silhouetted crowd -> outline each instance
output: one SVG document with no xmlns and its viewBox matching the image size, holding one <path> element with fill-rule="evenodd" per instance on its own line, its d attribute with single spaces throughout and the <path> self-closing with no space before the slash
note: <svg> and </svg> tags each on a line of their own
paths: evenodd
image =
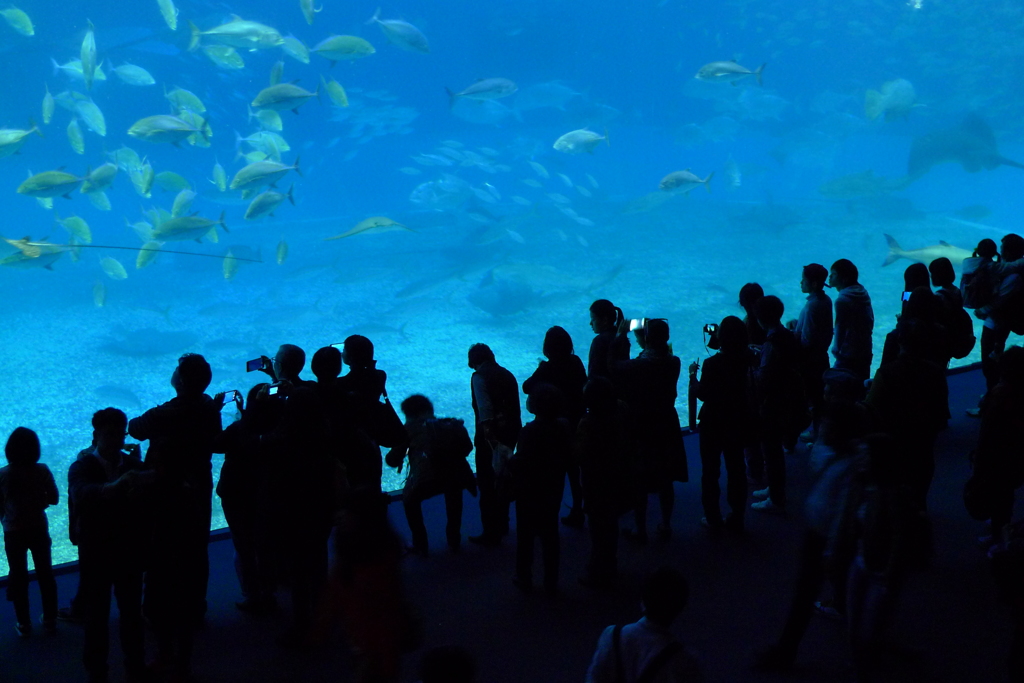
<svg viewBox="0 0 1024 683">
<path fill-rule="evenodd" d="M 523 424 L 519 383 L 484 343 L 468 348 L 473 434 L 460 419 L 436 416 L 430 398 L 416 393 L 393 407 L 370 340 L 358 335 L 316 351 L 309 366 L 316 381 L 304 379 L 305 352 L 289 343 L 247 365 L 270 376 L 247 393 L 206 394 L 212 369 L 198 353 L 181 356 L 170 380 L 177 396 L 133 419 L 111 407 L 93 415 L 93 439 L 67 473 L 70 535 L 79 552 L 80 584 L 71 606 L 59 610 L 45 509 L 60 496 L 34 431 L 19 426 L 6 441 L 7 466 L 0 470 L 0 504 L 18 634 L 32 632 L 26 555 L 31 551 L 42 598 L 42 628 L 53 633 L 58 619 L 85 623 L 84 665 L 92 681 L 107 681 L 110 596 L 116 597 L 128 680 L 189 681 L 193 647 L 206 611 L 212 496 L 218 494 L 233 540 L 242 611 L 259 615 L 278 612 L 277 591 L 288 589 L 292 624 L 279 644 L 299 648 L 322 642 L 333 619 L 340 618 L 359 661 L 355 681 L 397 681 L 401 654 L 418 648 L 423 628 L 402 589 L 402 555 L 431 552 L 421 503 L 444 495 L 447 547 L 457 553 L 462 544 L 463 491 L 478 498 L 482 533 L 467 540 L 482 546 L 497 546 L 510 532 L 510 506 L 516 505 L 514 586 L 533 591 L 535 540 L 541 542 L 541 591 L 555 599 L 560 585 L 560 525 L 589 531 L 590 553 L 580 584 L 598 590 L 616 586 L 620 538 L 635 544 L 671 541 L 675 483 L 690 479 L 675 401 L 682 362 L 672 353 L 667 319 L 629 319 L 608 300 L 590 305 L 592 340 L 585 366 L 563 327 L 548 329 L 539 366 L 521 385 L 532 419 Z M 746 510 L 779 515 L 788 510 L 786 453 L 807 442 L 813 480 L 805 504 L 806 525 L 789 615 L 776 643 L 756 657 L 760 670 L 792 668 L 803 635 L 815 611 L 847 621 L 857 681 L 873 679 L 880 646 L 904 585 L 929 564 L 933 542 L 927 507 L 936 438 L 949 419 L 946 371 L 952 358 L 967 358 L 977 341 L 969 312 L 983 321 L 980 343 L 987 391 L 975 411 L 982 424 L 963 498 L 970 515 L 991 525 L 981 542 L 1014 615 L 1016 632 L 1009 665 L 1013 681 L 1024 677 L 1024 525 L 1012 521 L 1014 493 L 1024 482 L 1024 348 L 1005 348 L 1009 332 L 1024 333 L 1024 238 L 1010 234 L 1000 244 L 985 239 L 963 266 L 960 287 L 946 257 L 906 268 L 902 310 L 885 340 L 878 369 L 872 378 L 874 316 L 870 297 L 850 260 L 804 266 L 799 288 L 808 297 L 797 318 L 786 322 L 782 301 L 751 282 L 738 295 L 746 317 L 729 316 L 704 328 L 711 357 L 688 368 L 691 405 L 699 400 L 702 524 L 711 535 L 743 534 Z M 687 603 L 689 587 L 678 571 L 663 567 L 644 580 L 642 618 L 632 625 L 608 627 L 599 640 L 587 681 L 698 681 L 701 667 L 669 629 Z M 428 651 L 420 667 L 424 683 L 474 681 L 472 656 L 456 646 Z M 413 541 L 407 548 L 389 524 L 381 479 L 384 465 L 408 473 L 401 498 Z M 144 622 L 156 638 L 157 659 L 144 661 Z M 656 494 L 660 522 L 648 530 L 648 501 Z M 725 461 L 727 514 L 721 514 L 719 478 Z M 222 430 L 221 410 L 235 406 L 240 417 Z M 211 463 L 214 452 L 226 456 L 215 488 Z M 571 508 L 561 517 L 565 480 L 569 481 Z M 145 455 L 126 436 L 150 443 Z"/>
</svg>

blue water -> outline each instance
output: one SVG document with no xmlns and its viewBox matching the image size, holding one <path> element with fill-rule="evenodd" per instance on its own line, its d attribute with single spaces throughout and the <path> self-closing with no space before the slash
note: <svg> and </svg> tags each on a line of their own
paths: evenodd
<svg viewBox="0 0 1024 683">
<path fill-rule="evenodd" d="M 63 484 L 70 461 L 89 444 L 91 412 L 113 403 L 133 416 L 173 395 L 168 382 L 175 357 L 185 350 L 203 353 L 215 368 L 212 390 L 247 389 L 258 380 L 244 372 L 244 361 L 289 341 L 312 351 L 356 332 L 372 337 L 393 398 L 426 392 L 443 415 L 471 416 L 467 346 L 483 340 L 521 380 L 533 372 L 546 328 L 558 323 L 570 331 L 582 356 L 589 345 L 588 304 L 609 297 L 630 316 L 668 317 L 675 351 L 687 362 L 705 355 L 700 326 L 738 312 L 737 291 L 747 281 L 758 281 L 797 315 L 801 265 L 852 258 L 875 302 L 877 351 L 897 312 L 904 262 L 882 269 L 887 232 L 909 250 L 944 241 L 966 248 L 1016 228 L 1021 170 L 1005 167 L 970 175 L 955 165 L 941 165 L 904 190 L 872 196 L 824 197 L 821 183 L 868 170 L 884 178 L 902 177 L 913 137 L 955 125 L 971 110 L 991 124 L 1005 157 L 1024 158 L 1018 27 L 1024 16 L 1019 2 L 915 2 L 687 3 L 671 0 L 624 3 L 551 2 L 481 3 L 452 0 L 382 6 L 382 18 L 408 20 L 427 35 L 431 54 L 402 51 L 367 21 L 375 2 L 327 0 L 308 26 L 297 2 L 181 3 L 178 30 L 170 32 L 153 0 L 135 3 L 20 3 L 35 24 L 35 36 L 22 36 L 0 21 L 0 126 L 28 129 L 40 119 L 44 91 L 88 93 L 106 116 L 105 138 L 84 128 L 85 154 L 74 153 L 65 132 L 73 114 L 58 104 L 52 122 L 0 163 L 1 235 L 67 244 L 68 235 L 36 201 L 14 191 L 29 174 L 60 168 L 81 176 L 127 144 L 155 168 L 184 175 L 199 195 L 191 210 L 227 220 L 218 243 L 170 242 L 164 248 L 208 256 L 163 254 L 141 271 L 133 266 L 140 238 L 125 226 L 156 206 L 170 211 L 175 191 L 140 197 L 123 171 L 108 192 L 111 211 L 100 211 L 81 193 L 53 200 L 56 213 L 88 220 L 96 247 L 62 255 L 52 269 L 0 267 L 5 380 L 0 434 L 22 423 L 40 432 L 45 461 Z M 220 193 L 209 180 L 218 160 L 231 177 L 241 166 L 234 137 L 257 131 L 246 110 L 280 59 L 284 77 L 312 91 L 322 75 L 345 86 L 351 106 L 339 109 L 324 95 L 282 116 L 286 165 L 301 157 L 302 177 L 292 172 L 277 185 L 284 192 L 293 182 L 296 206 L 284 203 L 272 218 L 246 222 L 239 192 Z M 377 53 L 332 67 L 315 53 L 305 65 L 276 49 L 240 53 L 247 66 L 233 72 L 218 68 L 200 51 L 188 53 L 189 19 L 205 30 L 229 20 L 231 12 L 294 35 L 311 47 L 332 33 L 369 39 Z M 213 134 L 208 147 L 148 143 L 127 136 L 128 127 L 145 116 L 173 113 L 162 93 L 175 87 L 189 89 L 205 103 Z M 892 121 L 869 121 L 864 115 L 864 92 L 898 77 L 914 83 L 918 106 Z M 93 22 L 99 59 L 108 76 L 89 91 L 50 66 L 77 58 L 88 20 Z M 729 58 L 753 69 L 766 62 L 762 88 L 749 77 L 735 86 L 697 82 L 693 76 L 703 64 Z M 512 78 L 520 92 L 492 103 L 450 102 L 445 93 L 491 77 Z M 688 167 L 701 178 L 714 171 L 711 190 L 670 197 L 657 188 L 662 176 Z M 590 154 L 566 155 L 551 148 L 559 135 L 585 126 L 609 137 Z M 387 216 L 410 229 L 324 242 L 371 216 Z M 71 560 L 64 501 L 49 512 L 56 561 Z M 109 72 L 125 62 L 146 68 L 158 84 L 133 88 Z M 258 260 L 225 279 L 222 258 L 228 249 Z M 541 90 L 571 89 L 568 98 L 528 108 Z M 112 280 L 99 265 L 106 256 L 124 264 L 128 278 Z M 730 158 L 743 176 L 737 188 L 726 180 Z M 279 266 L 274 249 L 287 241 L 288 258 Z M 680 386 L 679 411 L 685 417 L 685 386 Z"/>
</svg>

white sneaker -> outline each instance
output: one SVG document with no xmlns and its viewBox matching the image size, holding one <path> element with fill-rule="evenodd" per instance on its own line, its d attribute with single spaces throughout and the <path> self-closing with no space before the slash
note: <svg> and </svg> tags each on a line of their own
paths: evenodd
<svg viewBox="0 0 1024 683">
<path fill-rule="evenodd" d="M 784 515 L 785 513 L 785 508 L 777 505 L 769 498 L 752 504 L 751 509 L 756 511 L 773 514 Z"/>
<path fill-rule="evenodd" d="M 761 500 L 769 498 L 770 491 L 767 487 L 766 488 L 755 490 L 752 494 L 753 497 Z"/>
</svg>

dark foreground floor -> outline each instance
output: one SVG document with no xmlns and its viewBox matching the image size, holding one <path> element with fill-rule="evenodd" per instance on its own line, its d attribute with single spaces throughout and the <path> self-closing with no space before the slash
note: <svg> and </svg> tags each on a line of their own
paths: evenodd
<svg viewBox="0 0 1024 683">
<path fill-rule="evenodd" d="M 514 542 L 493 550 L 467 546 L 459 557 L 438 549 L 430 559 L 407 558 L 405 565 L 406 584 L 424 620 L 425 646 L 461 643 L 478 657 L 481 683 L 569 683 L 583 680 L 597 637 L 605 625 L 635 620 L 639 609 L 638 584 L 643 573 L 663 563 L 673 564 L 689 576 L 692 600 L 676 632 L 704 657 L 708 681 L 848 681 L 848 651 L 842 624 L 815 617 L 801 650 L 798 671 L 784 676 L 751 673 L 751 653 L 771 641 L 781 627 L 789 600 L 801 531 L 800 504 L 807 485 L 806 452 L 789 455 L 792 509 L 789 519 L 749 514 L 746 537 L 713 539 L 700 527 L 699 464 L 696 437 L 689 438 L 691 484 L 676 484 L 675 537 L 669 544 L 622 548 L 620 555 L 624 578 L 619 592 L 592 594 L 576 584 L 587 549 L 586 533 L 562 529 L 562 597 L 552 603 L 539 596 L 524 596 L 511 584 Z M 939 439 L 936 476 L 929 503 L 933 512 L 937 553 L 932 569 L 909 580 L 891 636 L 896 648 L 883 681 L 1003 682 L 1009 630 L 1006 612 L 995 598 L 986 560 L 974 543 L 984 527 L 968 518 L 961 503 L 961 487 L 968 473 L 966 455 L 976 436 L 978 424 L 962 416 L 981 391 L 980 371 L 950 377 L 953 421 Z M 200 682 L 344 681 L 349 679 L 350 660 L 339 632 L 322 651 L 301 654 L 279 649 L 274 643 L 284 624 L 272 619 L 252 619 L 233 608 L 238 595 L 229 541 L 211 543 L 210 612 L 197 649 L 196 666 Z M 12 608 L 0 603 L 0 681 L 17 683 L 85 681 L 79 661 L 83 634 L 77 626 L 61 624 L 57 637 L 16 638 Z M 424 505 L 432 541 L 442 547 L 444 503 L 436 498 Z M 479 532 L 476 502 L 467 496 L 464 535 Z M 74 591 L 77 573 L 59 578 L 62 606 Z M 399 533 L 408 534 L 400 505 L 392 505 L 392 518 Z M 404 681 L 415 680 L 416 652 L 406 658 Z M 122 681 L 116 643 L 111 654 L 113 681 Z M 33 604 L 38 606 L 38 594 L 33 584 Z"/>
</svg>

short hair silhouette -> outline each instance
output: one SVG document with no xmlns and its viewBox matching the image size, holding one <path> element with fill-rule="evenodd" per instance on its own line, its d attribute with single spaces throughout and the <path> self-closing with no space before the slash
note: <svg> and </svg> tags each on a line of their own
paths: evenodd
<svg viewBox="0 0 1024 683">
<path fill-rule="evenodd" d="M 374 358 L 374 346 L 370 339 L 361 335 L 351 335 L 343 342 L 345 359 L 350 367 L 366 367 L 370 365 Z"/>
<path fill-rule="evenodd" d="M 823 265 L 814 263 L 803 266 L 802 273 L 803 277 L 809 282 L 823 285 L 827 281 L 828 275 L 828 271 Z"/>
<path fill-rule="evenodd" d="M 306 356 L 304 350 L 298 346 L 293 344 L 281 344 L 275 356 L 282 375 L 297 376 L 302 370 L 305 365 Z"/>
<path fill-rule="evenodd" d="M 641 589 L 641 594 L 646 616 L 651 620 L 663 625 L 671 623 L 683 610 L 688 602 L 689 592 L 688 583 L 681 573 L 670 567 L 664 566 L 657 569 L 644 579 Z"/>
<path fill-rule="evenodd" d="M 923 263 L 916 262 L 909 265 L 904 272 L 904 291 L 913 291 L 919 287 L 929 287 L 931 283 L 928 267 Z"/>
<path fill-rule="evenodd" d="M 841 279 L 850 284 L 857 283 L 859 276 L 859 271 L 853 262 L 844 258 L 834 262 L 831 267 L 831 271 L 835 272 Z"/>
<path fill-rule="evenodd" d="M 721 322 L 718 332 L 718 337 L 722 350 L 731 350 L 729 351 L 741 350 L 747 347 L 749 343 L 749 336 L 746 326 L 740 318 L 736 316 L 726 316 Z"/>
<path fill-rule="evenodd" d="M 429 414 L 433 414 L 434 408 L 433 404 L 426 396 L 419 394 L 414 394 L 403 400 L 400 406 L 401 412 L 408 417 Z"/>
<path fill-rule="evenodd" d="M 616 314 L 616 307 L 610 300 L 604 299 L 598 299 L 593 302 L 589 309 L 592 314 L 600 318 L 615 318 Z"/>
<path fill-rule="evenodd" d="M 954 285 L 955 279 L 955 272 L 951 262 L 947 257 L 938 257 L 929 264 L 928 269 L 931 276 L 931 281 L 934 286 L 939 287 Z"/>
<path fill-rule="evenodd" d="M 1010 233 L 1003 237 L 1001 241 L 1003 258 L 1008 261 L 1011 260 L 1016 260 L 1024 257 L 1024 238 L 1014 233 Z"/>
<path fill-rule="evenodd" d="M 565 329 L 559 326 L 553 326 L 547 330 L 544 341 L 543 348 L 543 353 L 548 359 L 563 358 L 567 357 L 573 354 L 574 349 L 571 337 Z"/>
<path fill-rule="evenodd" d="M 764 291 L 761 285 L 757 283 L 747 283 L 741 287 L 739 294 L 739 302 L 742 307 L 750 313 L 758 301 L 764 297 Z"/>
<path fill-rule="evenodd" d="M 315 352 L 311 361 L 311 371 L 316 378 L 321 381 L 327 379 L 337 378 L 340 375 L 342 367 L 342 356 L 340 351 L 334 346 L 327 346 L 319 349 Z"/>
<path fill-rule="evenodd" d="M 202 355 L 194 353 L 186 353 L 178 359 L 177 371 L 182 391 L 187 394 L 200 394 L 204 392 L 212 380 L 212 370 L 209 364 Z"/>
<path fill-rule="evenodd" d="M 23 466 L 38 463 L 41 456 L 41 449 L 38 435 L 32 430 L 23 426 L 19 426 L 10 434 L 5 446 L 5 455 L 9 464 L 16 466 Z"/>
<path fill-rule="evenodd" d="M 646 343 L 648 347 L 659 348 L 664 348 L 668 344 L 670 333 L 668 321 L 660 318 L 647 319 L 645 327 Z"/>
<path fill-rule="evenodd" d="M 979 242 L 975 250 L 976 256 L 988 259 L 992 259 L 998 255 L 998 246 L 993 239 L 985 238 Z"/>
<path fill-rule="evenodd" d="M 107 407 L 94 413 L 92 417 L 91 423 L 94 430 L 107 430 L 105 429 L 126 431 L 128 420 L 126 414 L 122 411 L 113 407 Z"/>
<path fill-rule="evenodd" d="M 763 297 L 757 304 L 756 309 L 756 314 L 759 321 L 767 324 L 774 325 L 779 323 L 784 313 L 784 305 L 780 298 L 773 295 Z"/>
<path fill-rule="evenodd" d="M 468 355 L 468 365 L 472 368 L 483 363 L 496 360 L 493 352 L 488 345 L 481 343 L 476 343 L 469 348 Z"/>
</svg>

